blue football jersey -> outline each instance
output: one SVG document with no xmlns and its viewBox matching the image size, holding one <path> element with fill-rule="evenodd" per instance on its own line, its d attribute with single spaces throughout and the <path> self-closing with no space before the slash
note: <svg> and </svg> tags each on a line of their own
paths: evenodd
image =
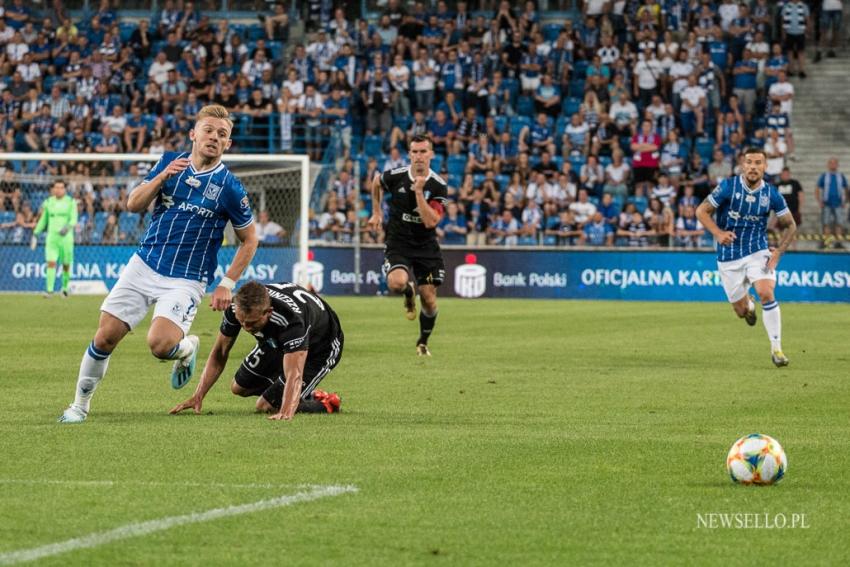
<svg viewBox="0 0 850 567">
<path fill-rule="evenodd" d="M 721 230 L 735 232 L 736 240 L 729 245 L 717 245 L 718 261 L 723 262 L 736 260 L 768 248 L 766 227 L 770 212 L 774 211 L 778 217 L 790 213 L 784 199 L 775 186 L 762 181 L 758 187 L 751 190 L 745 184 L 743 177 L 735 176 L 723 179 L 707 198 L 716 209 L 716 223 Z"/>
<path fill-rule="evenodd" d="M 165 276 L 200 281 L 206 283 L 210 281 L 217 265 L 217 254 L 223 239 L 223 232 L 229 220 L 235 229 L 245 228 L 253 222 L 252 210 L 245 190 L 242 184 L 222 162 L 211 169 L 198 173 L 191 164 L 187 169 L 167 180 L 160 188 L 151 222 L 141 240 L 137 253 L 143 261 L 155 271 Z M 188 152 L 166 152 L 143 180 L 142 184 L 149 182 L 167 167 L 174 159 L 191 157 Z"/>
</svg>

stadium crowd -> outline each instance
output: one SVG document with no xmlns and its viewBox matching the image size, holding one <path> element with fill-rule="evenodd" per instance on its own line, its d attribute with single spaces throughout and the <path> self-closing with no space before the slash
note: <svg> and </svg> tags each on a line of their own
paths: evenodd
<svg viewBox="0 0 850 567">
<path fill-rule="evenodd" d="M 341 147 L 339 168 L 313 214 L 311 236 L 325 241 L 350 242 L 359 223 L 364 241 L 382 242 L 383 235 L 365 229 L 371 206 L 367 182 L 377 172 L 406 164 L 405 141 L 414 134 L 430 133 L 437 151 L 431 167 L 448 181 L 452 203 L 438 230 L 445 244 L 698 246 L 708 242 L 693 210 L 719 179 L 734 172 L 739 154 L 747 144 L 765 147 L 769 175 L 777 181 L 794 153 L 792 122 L 794 89 L 789 76 L 805 77 L 804 45 L 814 17 L 804 1 L 587 0 L 577 18 L 551 21 L 530 1 L 517 8 L 505 0 L 473 13 L 465 2 L 425 4 L 390 0 L 375 21 L 351 20 L 331 2 L 307 2 L 307 36 L 303 44 L 290 40 L 290 21 L 298 15 L 279 3 L 251 25 L 239 25 L 197 9 L 193 2 L 168 0 L 150 19 L 121 20 L 109 0 L 84 18 L 72 19 L 58 0 L 42 12 L 19 0 L 0 5 L 0 147 L 4 151 L 89 152 L 159 152 L 189 149 L 188 128 L 199 107 L 213 101 L 236 113 L 234 152 L 303 152 L 320 161 L 329 148 Z M 25 231 L 46 192 L 29 190 L 6 173 L 66 176 L 80 207 L 79 242 L 114 242 L 134 239 L 143 220 L 124 211 L 128 187 L 150 164 L 44 162 L 0 164 L 0 229 L 7 240 L 26 242 Z M 840 27 L 840 17 L 823 19 L 833 43 Z M 795 189 L 788 204 L 800 215 Z"/>
</svg>

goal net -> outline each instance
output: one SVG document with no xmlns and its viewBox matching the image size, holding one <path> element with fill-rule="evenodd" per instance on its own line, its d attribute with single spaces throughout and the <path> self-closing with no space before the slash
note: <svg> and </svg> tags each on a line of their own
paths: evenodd
<svg viewBox="0 0 850 567">
<path fill-rule="evenodd" d="M 55 180 L 64 181 L 68 192 L 76 201 L 79 219 L 75 229 L 71 293 L 106 293 L 114 284 L 121 269 L 134 252 L 151 219 L 151 210 L 142 215 L 126 211 L 127 196 L 155 164 L 160 156 L 147 154 L 104 154 L 0 153 L 0 291 L 43 291 L 45 287 L 45 232 L 39 236 L 37 248 L 33 251 L 29 246 L 39 211 Z M 268 282 L 284 280 L 305 281 L 306 275 L 300 266 L 307 266 L 310 183 L 309 156 L 284 154 L 272 155 L 225 154 L 224 162 L 241 181 L 248 193 L 261 242 L 258 252 L 243 278 Z M 212 287 L 228 267 L 239 243 L 232 228 L 228 225 Z"/>
</svg>

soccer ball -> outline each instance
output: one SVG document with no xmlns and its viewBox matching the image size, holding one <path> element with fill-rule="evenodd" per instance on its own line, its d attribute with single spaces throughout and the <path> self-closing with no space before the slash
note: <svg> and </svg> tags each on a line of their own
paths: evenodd
<svg viewBox="0 0 850 567">
<path fill-rule="evenodd" d="M 737 483 L 744 484 L 770 485 L 780 481 L 785 475 L 788 465 L 786 454 L 778 441 L 767 435 L 755 433 L 738 439 L 731 448 L 726 459 L 726 468 L 732 480 Z"/>
</svg>

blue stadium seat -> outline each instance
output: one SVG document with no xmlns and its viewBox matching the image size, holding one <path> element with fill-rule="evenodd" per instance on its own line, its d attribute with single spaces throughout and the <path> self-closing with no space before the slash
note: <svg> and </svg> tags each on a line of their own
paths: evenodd
<svg viewBox="0 0 850 567">
<path fill-rule="evenodd" d="M 479 173 L 473 175 L 473 187 L 477 187 L 483 184 L 486 178 L 485 174 Z"/>
<path fill-rule="evenodd" d="M 125 212 L 120 215 L 118 224 L 120 232 L 126 233 L 128 238 L 134 238 L 138 235 L 140 219 L 140 215 L 136 213 Z"/>
<path fill-rule="evenodd" d="M 444 162 L 444 157 L 440 154 L 435 153 L 431 160 L 431 169 L 436 172 L 440 174 L 443 170 Z"/>
<path fill-rule="evenodd" d="M 574 77 L 577 79 L 586 79 L 587 69 L 589 65 L 588 60 L 579 60 L 574 62 L 573 69 Z"/>
<path fill-rule="evenodd" d="M 502 115 L 498 115 L 494 117 L 495 125 L 498 132 L 501 133 L 505 131 L 508 124 L 508 117 Z"/>
<path fill-rule="evenodd" d="M 563 111 L 565 115 L 570 116 L 574 114 L 579 110 L 581 103 L 581 99 L 573 96 L 572 96 L 565 99 L 563 103 Z"/>
<path fill-rule="evenodd" d="M 530 127 L 532 123 L 531 117 L 527 116 L 513 116 L 510 121 L 511 129 L 511 133 L 514 138 L 518 138 L 519 134 L 523 127 Z"/>
<path fill-rule="evenodd" d="M 576 98 L 583 99 L 585 90 L 585 79 L 575 79 L 569 82 L 569 89 L 568 96 Z"/>
<path fill-rule="evenodd" d="M 364 142 L 364 153 L 369 157 L 375 157 L 382 153 L 383 140 L 381 136 L 375 135 L 370 135 L 365 137 Z"/>
<path fill-rule="evenodd" d="M 602 167 L 606 167 L 612 163 L 612 158 L 608 156 L 599 156 L 599 162 Z"/>
<path fill-rule="evenodd" d="M 4 224 L 12 222 L 15 220 L 15 213 L 12 211 L 0 211 L 0 224 Z"/>
<path fill-rule="evenodd" d="M 495 176 L 496 181 L 498 185 L 500 192 L 504 192 L 510 183 L 510 176 L 504 174 L 500 174 Z"/>
<path fill-rule="evenodd" d="M 517 113 L 523 116 L 530 116 L 534 114 L 534 103 L 532 98 L 528 96 L 523 95 L 518 97 L 516 107 Z"/>
<path fill-rule="evenodd" d="M 109 216 L 109 213 L 101 211 L 95 213 L 94 226 L 94 232 L 100 235 L 102 234 Z"/>
<path fill-rule="evenodd" d="M 554 42 L 557 40 L 560 33 L 563 28 L 562 24 L 546 24 L 543 29 L 544 40 L 548 42 Z"/>
<path fill-rule="evenodd" d="M 585 158 L 582 156 L 573 156 L 569 158 L 569 159 L 573 171 L 578 175 L 581 168 L 586 162 Z"/>
<path fill-rule="evenodd" d="M 696 140 L 695 151 L 699 154 L 706 163 L 710 162 L 712 156 L 714 145 L 713 140 L 706 138 L 700 138 Z"/>
<path fill-rule="evenodd" d="M 448 158 L 447 163 L 447 171 L 450 176 L 454 175 L 463 177 L 465 171 L 467 160 L 466 156 L 458 155 L 453 155 Z"/>
<path fill-rule="evenodd" d="M 447 180 L 447 184 L 452 187 L 459 188 L 463 185 L 463 175 L 457 175 L 449 174 Z"/>
</svg>

